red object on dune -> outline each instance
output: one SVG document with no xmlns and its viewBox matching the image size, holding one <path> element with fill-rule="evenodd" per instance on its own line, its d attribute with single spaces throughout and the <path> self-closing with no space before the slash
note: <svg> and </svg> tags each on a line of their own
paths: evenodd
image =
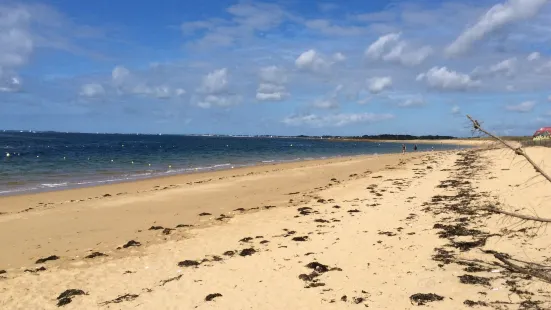
<svg viewBox="0 0 551 310">
<path fill-rule="evenodd" d="M 540 135 L 545 136 L 550 136 L 551 134 L 551 127 L 542 127 L 534 133 L 533 137 L 540 136 Z"/>
</svg>

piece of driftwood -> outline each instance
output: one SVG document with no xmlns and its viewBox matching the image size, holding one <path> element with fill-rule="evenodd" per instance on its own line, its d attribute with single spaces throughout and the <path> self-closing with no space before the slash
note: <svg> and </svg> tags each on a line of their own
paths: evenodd
<svg viewBox="0 0 551 310">
<path fill-rule="evenodd" d="M 511 271 L 520 273 L 532 276 L 542 280 L 548 283 L 551 283 L 551 274 L 532 268 L 522 267 L 518 265 L 513 263 L 504 255 L 500 253 L 495 253 L 494 257 L 503 263 L 503 267 Z"/>
</svg>

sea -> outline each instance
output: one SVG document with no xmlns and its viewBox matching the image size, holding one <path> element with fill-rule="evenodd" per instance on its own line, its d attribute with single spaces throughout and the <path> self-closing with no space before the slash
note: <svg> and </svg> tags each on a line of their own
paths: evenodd
<svg viewBox="0 0 551 310">
<path fill-rule="evenodd" d="M 49 132 L 0 132 L 0 195 L 10 195 L 98 185 L 171 175 L 227 169 L 266 164 L 362 155 L 375 155 L 401 152 L 401 143 L 356 142 L 306 138 L 233 137 L 169 135 L 57 133 Z M 454 149 L 463 147 L 437 143 L 418 145 L 420 151 Z M 406 144 L 408 152 L 413 150 L 413 142 Z"/>
</svg>

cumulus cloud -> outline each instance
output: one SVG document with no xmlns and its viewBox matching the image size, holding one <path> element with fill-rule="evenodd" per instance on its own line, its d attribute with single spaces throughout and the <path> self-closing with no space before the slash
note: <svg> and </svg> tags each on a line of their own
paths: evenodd
<svg viewBox="0 0 551 310">
<path fill-rule="evenodd" d="M 469 75 L 450 70 L 446 67 L 433 67 L 425 73 L 419 74 L 416 79 L 418 81 L 425 81 L 428 86 L 435 89 L 453 91 L 464 91 L 469 89 L 474 88 L 480 85 L 480 81 L 473 80 Z"/>
<path fill-rule="evenodd" d="M 232 95 L 228 94 L 229 95 L 208 95 L 204 97 L 198 102 L 198 106 L 202 108 L 221 107 L 228 107 L 236 105 L 240 103 L 241 97 L 236 95 Z"/>
<path fill-rule="evenodd" d="M 95 83 L 91 83 L 89 84 L 85 84 L 81 86 L 81 90 L 79 94 L 84 97 L 97 97 L 105 94 L 105 90 L 103 86 L 100 84 Z"/>
<path fill-rule="evenodd" d="M 412 47 L 409 43 L 401 39 L 401 33 L 392 33 L 380 37 L 367 48 L 365 52 L 365 56 L 373 60 L 381 60 L 389 62 L 393 62 L 408 66 L 413 66 L 418 65 L 425 61 L 433 52 L 432 48 L 428 46 L 417 48 Z"/>
<path fill-rule="evenodd" d="M 21 82 L 20 78 L 14 75 L 9 74 L 3 75 L 2 71 L 0 69 L 0 93 L 5 92 L 17 92 L 21 90 Z"/>
<path fill-rule="evenodd" d="M 342 53 L 340 52 L 336 52 L 338 53 L 333 54 L 333 60 L 336 62 L 342 62 L 346 60 L 346 56 Z"/>
<path fill-rule="evenodd" d="M 510 76 L 514 74 L 516 69 L 517 59 L 514 57 L 502 61 L 496 64 L 491 66 L 489 72 L 493 74 L 503 74 L 507 76 Z"/>
<path fill-rule="evenodd" d="M 130 76 L 130 71 L 126 68 L 122 66 L 116 66 L 112 71 L 112 80 L 114 84 L 118 87 L 121 87 L 127 80 Z"/>
<path fill-rule="evenodd" d="M 27 63 L 30 56 L 33 51 L 34 44 L 32 36 L 29 29 L 31 16 L 29 12 L 22 7 L 0 6 L 0 92 L 14 92 L 19 90 L 21 86 L 21 81 L 16 72 L 16 70 Z"/>
<path fill-rule="evenodd" d="M 260 83 L 257 89 L 256 99 L 260 101 L 281 101 L 289 97 L 290 95 L 287 91 L 285 85 L 287 81 L 287 76 L 284 70 L 276 66 L 268 66 L 260 69 L 259 73 Z"/>
<path fill-rule="evenodd" d="M 536 104 L 536 102 L 534 101 L 526 101 L 516 105 L 508 105 L 504 108 L 506 108 L 506 110 L 514 112 L 525 113 L 531 112 L 534 108 Z"/>
<path fill-rule="evenodd" d="M 390 88 L 392 85 L 392 78 L 390 77 L 373 77 L 375 78 L 371 78 L 367 81 L 368 85 L 368 90 L 373 94 L 377 94 L 381 92 L 386 89 Z"/>
<path fill-rule="evenodd" d="M 229 92 L 229 77 L 227 67 L 210 72 L 204 77 L 201 85 L 197 91 L 204 96 L 199 100 L 197 104 L 200 108 L 222 107 L 227 107 L 236 105 L 241 102 L 241 96 Z"/>
<path fill-rule="evenodd" d="M 326 61 L 322 55 L 314 49 L 307 50 L 309 51 L 304 52 L 295 60 L 295 64 L 298 69 L 306 71 L 316 72 L 320 72 L 326 70 L 330 65 L 328 61 Z"/>
<path fill-rule="evenodd" d="M 326 35 L 337 36 L 358 36 L 363 35 L 368 30 L 365 28 L 354 26 L 343 26 L 334 24 L 333 22 L 325 19 L 316 19 L 314 20 L 308 20 L 305 22 L 305 26 L 311 29 L 316 30 Z"/>
<path fill-rule="evenodd" d="M 534 52 L 532 53 L 527 56 L 527 60 L 530 61 L 535 61 L 540 59 L 541 58 L 541 54 L 538 52 Z"/>
<path fill-rule="evenodd" d="M 342 114 L 320 115 L 315 114 L 299 115 L 286 117 L 283 121 L 286 125 L 295 126 L 323 127 L 339 127 L 359 123 L 373 123 L 392 119 L 395 117 L 391 114 L 358 113 L 357 114 L 351 113 L 340 113 Z"/>
<path fill-rule="evenodd" d="M 117 66 L 112 70 L 111 77 L 112 82 L 120 94 L 140 95 L 160 99 L 168 99 L 182 96 L 187 93 L 184 89 L 179 87 L 170 87 L 170 86 L 157 83 L 149 83 L 144 79 L 132 73 L 130 70 L 123 66 Z M 86 84 L 87 89 L 82 88 L 81 95 L 84 96 L 93 97 L 104 93 L 105 92 L 102 85 L 97 84 Z"/>
<path fill-rule="evenodd" d="M 457 115 L 460 114 L 460 107 L 458 106 L 453 106 L 451 110 L 451 112 L 453 115 Z"/>
<path fill-rule="evenodd" d="M 337 109 L 341 106 L 338 99 L 339 95 L 343 88 L 343 84 L 340 84 L 333 90 L 323 98 L 315 100 L 312 104 L 313 107 L 321 109 Z"/>
<path fill-rule="evenodd" d="M 424 99 L 420 98 L 410 98 L 398 103 L 398 107 L 405 108 L 421 107 L 426 105 L 426 101 Z"/>
<path fill-rule="evenodd" d="M 173 89 L 167 86 L 156 86 L 152 87 L 145 85 L 138 85 L 132 89 L 132 93 L 140 95 L 144 95 L 160 99 L 169 99 L 174 97 L 178 97 L 183 95 L 187 92 L 181 88 Z"/>
<path fill-rule="evenodd" d="M 513 58 L 506 59 L 502 61 L 492 65 L 486 68 L 480 67 L 475 68 L 471 74 L 472 78 L 477 78 L 487 76 L 499 76 L 512 77 L 516 72 L 517 66 L 517 62 L 518 62 L 516 57 L 511 57 Z"/>
<path fill-rule="evenodd" d="M 383 55 L 383 54 L 387 52 L 391 45 L 393 45 L 400 40 L 401 33 L 392 33 L 380 37 L 367 48 L 365 52 L 365 56 L 372 59 L 380 59 Z"/>
<path fill-rule="evenodd" d="M 191 43 L 192 46 L 202 48 L 229 46 L 248 39 L 254 36 L 256 32 L 265 32 L 276 28 L 290 15 L 277 4 L 256 2 L 241 2 L 227 8 L 227 12 L 231 17 L 227 19 L 213 19 L 185 22 L 180 26 L 184 35 L 191 36 L 196 35 L 196 31 L 205 31 L 201 35 L 200 39 Z"/>
<path fill-rule="evenodd" d="M 549 0 L 508 0 L 507 2 L 495 5 L 491 8 L 472 26 L 467 29 L 457 37 L 457 39 L 446 48 L 447 55 L 458 55 L 467 52 L 473 45 L 476 42 L 508 25 L 529 19 L 535 16 Z"/>
<path fill-rule="evenodd" d="M 221 68 L 223 69 L 216 70 L 207 74 L 203 79 L 201 86 L 199 90 L 204 93 L 210 94 L 214 94 L 223 92 L 227 90 L 228 84 L 228 72 L 227 68 Z"/>
</svg>

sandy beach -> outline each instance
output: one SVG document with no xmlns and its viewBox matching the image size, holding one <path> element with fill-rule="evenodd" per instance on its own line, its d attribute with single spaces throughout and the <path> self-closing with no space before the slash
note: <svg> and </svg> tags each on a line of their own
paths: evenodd
<svg viewBox="0 0 551 310">
<path fill-rule="evenodd" d="M 448 139 L 426 140 L 421 139 L 413 140 L 387 140 L 365 139 L 341 139 L 345 141 L 364 142 L 392 143 L 419 144 L 417 145 L 434 144 L 454 145 L 469 146 L 476 146 L 480 147 L 489 146 L 496 144 L 492 141 L 487 139 L 481 139 L 473 138 L 471 139 Z"/>
<path fill-rule="evenodd" d="M 548 197 L 551 187 L 518 157 L 503 149 L 471 149 L 450 151 L 367 156 L 261 166 L 70 190 L 0 198 L 0 308 L 5 309 L 266 309 L 412 309 L 423 307 L 435 309 L 551 309 L 551 285 L 534 276 L 512 271 L 500 258 L 526 267 L 528 262 L 551 266 L 550 233 L 542 223 L 528 222 L 487 211 L 485 206 L 551 219 L 551 208 Z M 551 148 L 533 147 L 526 150 L 538 163 L 551 157 Z"/>
</svg>

